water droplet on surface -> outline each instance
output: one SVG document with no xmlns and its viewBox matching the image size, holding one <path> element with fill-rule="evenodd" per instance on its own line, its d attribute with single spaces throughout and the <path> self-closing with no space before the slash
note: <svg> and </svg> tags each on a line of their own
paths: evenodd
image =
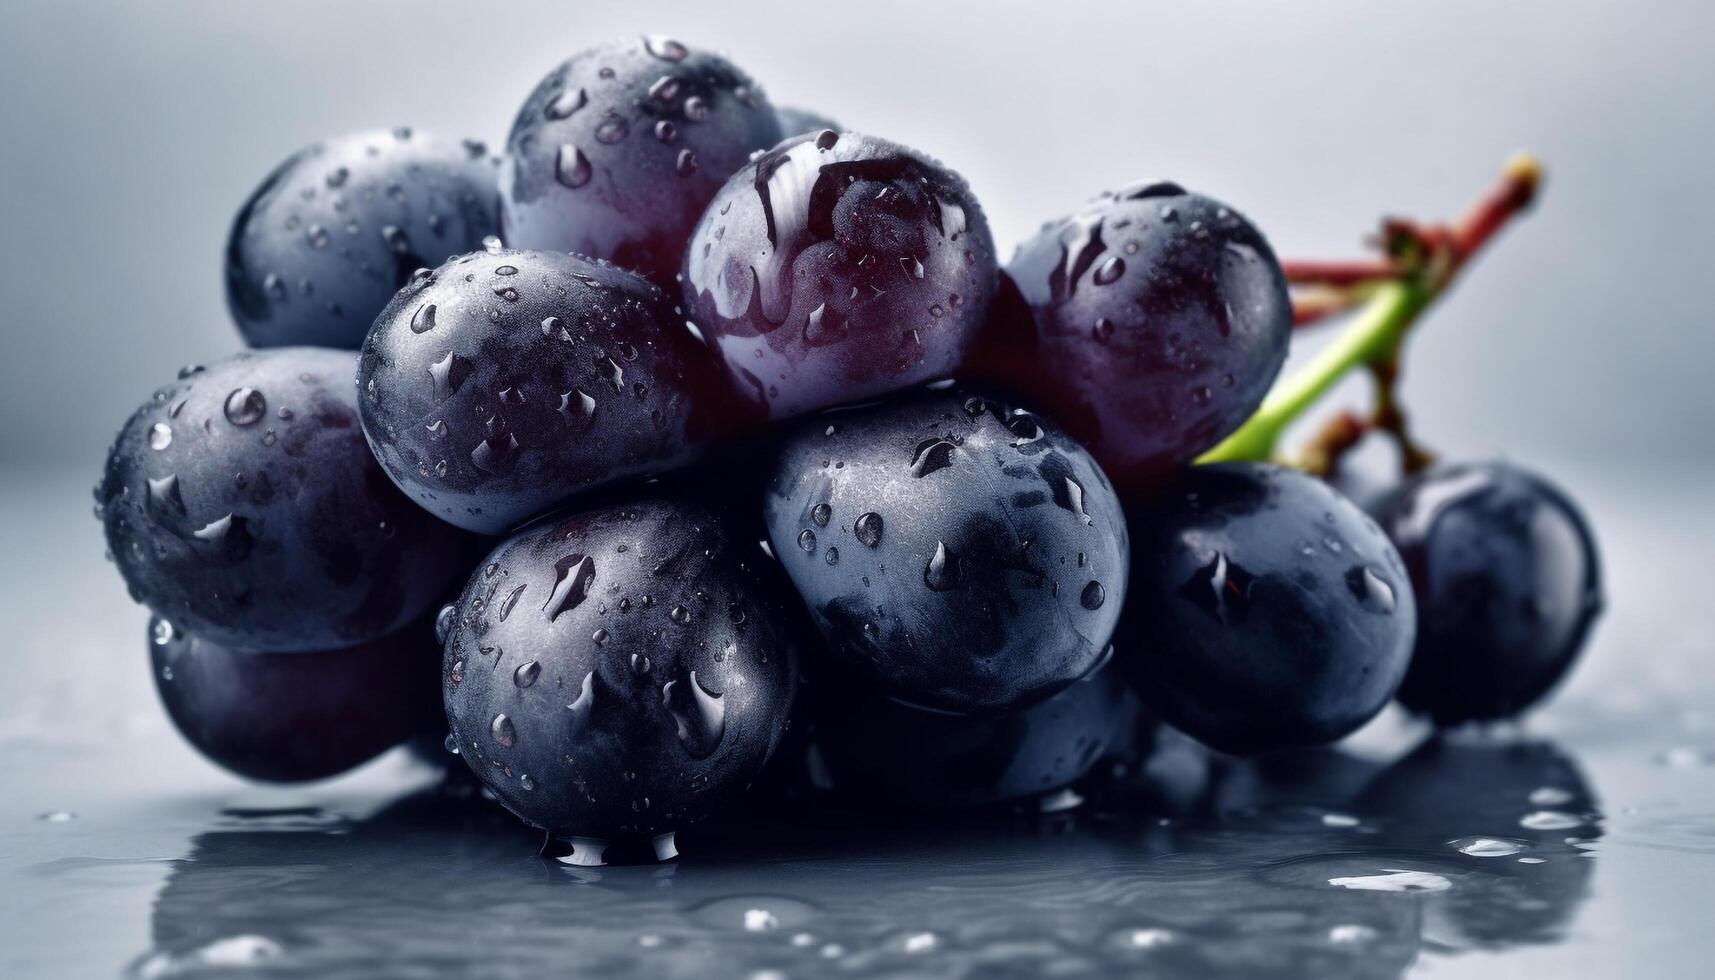
<svg viewBox="0 0 1715 980">
<path fill-rule="evenodd" d="M 165 450 L 170 446 L 173 436 L 171 428 L 166 423 L 156 423 L 149 429 L 148 443 L 151 449 L 157 451 Z"/>
<path fill-rule="evenodd" d="M 832 509 L 830 505 L 826 503 L 817 503 L 811 510 L 810 515 L 813 522 L 819 527 L 827 527 L 830 521 L 832 513 Z"/>
<path fill-rule="evenodd" d="M 1330 927 L 1329 938 L 1330 943 L 1345 945 L 1352 945 L 1366 943 L 1375 939 L 1378 934 L 1374 928 L 1360 924 L 1341 924 Z"/>
<path fill-rule="evenodd" d="M 1070 477 L 1064 478 L 1065 508 L 1069 510 L 1087 526 L 1094 526 L 1094 519 L 1087 512 L 1085 508 L 1085 494 L 1082 485 Z"/>
<path fill-rule="evenodd" d="M 471 366 L 469 361 L 456 353 L 450 352 L 427 368 L 433 385 L 434 397 L 438 400 L 443 401 L 455 394 L 470 374 Z"/>
<path fill-rule="evenodd" d="M 1080 603 L 1085 609 L 1093 611 L 1101 608 L 1105 601 L 1105 589 L 1099 581 L 1092 580 L 1084 588 L 1080 596 Z"/>
<path fill-rule="evenodd" d="M 423 304 L 413 315 L 409 325 L 410 330 L 416 334 L 423 334 L 433 329 L 435 325 L 436 309 L 435 304 Z"/>
<path fill-rule="evenodd" d="M 1484 837 L 1466 837 L 1450 841 L 1448 845 L 1468 856 L 1479 857 L 1495 857 L 1512 856 L 1523 850 L 1523 846 L 1515 841 Z"/>
<path fill-rule="evenodd" d="M 1390 615 L 1395 609 L 1396 600 L 1394 589 L 1371 568 L 1367 566 L 1354 566 L 1345 573 L 1345 580 L 1349 590 L 1363 608 L 1370 612 Z"/>
<path fill-rule="evenodd" d="M 957 556 L 951 553 L 943 542 L 937 541 L 936 549 L 925 567 L 923 575 L 925 585 L 933 591 L 949 591 L 957 588 L 960 583 L 960 564 Z"/>
<path fill-rule="evenodd" d="M 660 59 L 673 62 L 683 61 L 689 54 L 688 48 L 680 42 L 670 37 L 662 35 L 649 35 L 644 38 L 645 46 L 650 54 Z"/>
<path fill-rule="evenodd" d="M 681 177 L 690 176 L 696 173 L 700 165 L 695 153 L 688 149 L 682 149 L 676 158 L 675 171 Z"/>
<path fill-rule="evenodd" d="M 1171 944 L 1177 941 L 1177 935 L 1168 929 L 1154 927 L 1123 930 L 1116 939 L 1122 947 L 1135 950 L 1144 950 L 1153 949 Z"/>
<path fill-rule="evenodd" d="M 681 625 L 687 625 L 691 620 L 691 614 L 689 609 L 683 606 L 676 605 L 669 611 L 669 616 L 672 622 Z"/>
<path fill-rule="evenodd" d="M 490 728 L 493 739 L 503 747 L 511 747 L 515 744 L 516 732 L 513 723 L 505 713 L 499 713 L 493 718 Z"/>
<path fill-rule="evenodd" d="M 951 440 L 941 438 L 932 438 L 921 442 L 915 447 L 910 465 L 910 473 L 915 478 L 922 478 L 952 464 L 957 447 Z"/>
<path fill-rule="evenodd" d="M 173 513 L 183 517 L 186 513 L 186 507 L 183 501 L 177 475 L 170 475 L 157 479 L 147 480 L 149 506 L 156 516 Z"/>
<path fill-rule="evenodd" d="M 1531 813 L 1520 819 L 1519 824 L 1526 829 L 1544 831 L 1573 829 L 1584 825 L 1585 821 L 1576 815 L 1559 811 L 1545 810 Z"/>
<path fill-rule="evenodd" d="M 539 662 L 532 660 L 521 665 L 515 669 L 513 679 L 516 687 L 523 689 L 532 686 L 540 676 L 541 668 Z"/>
<path fill-rule="evenodd" d="M 903 941 L 904 952 L 908 954 L 919 954 L 931 951 L 938 945 L 938 938 L 932 932 L 923 932 L 906 936 Z"/>
<path fill-rule="evenodd" d="M 596 409 L 596 402 L 594 398 L 580 389 L 575 389 L 561 394 L 558 411 L 568 422 L 572 420 L 585 421 L 592 419 Z"/>
<path fill-rule="evenodd" d="M 587 673 L 581 681 L 579 695 L 566 707 L 573 717 L 571 728 L 574 734 L 586 724 L 591 716 L 595 697 L 595 675 L 592 671 Z"/>
<path fill-rule="evenodd" d="M 592 633 L 592 641 L 599 647 L 605 646 L 609 642 L 610 636 L 609 632 L 604 628 L 599 628 Z"/>
<path fill-rule="evenodd" d="M 883 527 L 883 518 L 876 512 L 867 512 L 859 516 L 853 527 L 854 535 L 860 543 L 870 548 L 877 547 L 881 538 Z"/>
<path fill-rule="evenodd" d="M 1443 876 L 1423 871 L 1392 869 L 1382 869 L 1383 873 L 1374 875 L 1339 877 L 1329 879 L 1328 883 L 1332 886 L 1355 890 L 1408 893 L 1413 892 L 1435 892 L 1444 891 L 1452 887 L 1452 882 Z"/>
<path fill-rule="evenodd" d="M 229 422 L 237 426 L 248 426 L 259 422 L 266 414 L 266 400 L 261 392 L 251 387 L 239 387 L 230 392 L 224 403 L 224 415 Z"/>
<path fill-rule="evenodd" d="M 711 756 L 724 736 L 725 726 L 724 697 L 705 690 L 699 681 L 697 671 L 691 671 L 683 683 L 677 680 L 668 682 L 662 688 L 662 702 L 675 719 L 678 738 L 692 757 L 699 759 Z"/>
<path fill-rule="evenodd" d="M 445 737 L 443 741 L 443 749 L 450 754 L 456 755 L 460 754 L 458 739 L 455 734 L 449 732 Z"/>
<path fill-rule="evenodd" d="M 440 608 L 435 621 L 435 634 L 438 643 L 444 644 L 450 634 L 457 617 L 456 607 L 450 603 Z"/>
<path fill-rule="evenodd" d="M 154 644 L 158 646 L 164 646 L 170 643 L 175 637 L 175 630 L 171 623 L 164 619 L 156 618 L 151 627 L 151 637 Z"/>
<path fill-rule="evenodd" d="M 798 537 L 798 543 L 801 549 L 807 553 L 813 554 L 816 550 L 817 544 L 816 536 L 813 530 L 808 529 L 804 529 Z"/>
<path fill-rule="evenodd" d="M 502 602 L 499 612 L 499 621 L 504 622 L 512 612 L 522 594 L 527 587 L 521 584 L 513 589 Z"/>
<path fill-rule="evenodd" d="M 622 116 L 615 115 L 608 115 L 596 127 L 594 134 L 598 142 L 608 145 L 616 144 L 625 138 L 629 133 L 629 126 Z"/>
<path fill-rule="evenodd" d="M 214 544 L 222 544 L 230 538 L 236 543 L 246 540 L 248 536 L 242 518 L 238 518 L 233 514 L 229 513 L 205 525 L 193 532 L 193 537 L 201 541 Z"/>
<path fill-rule="evenodd" d="M 1223 623 L 1232 624 L 1241 621 L 1248 614 L 1251 590 L 1255 577 L 1239 566 L 1230 562 L 1224 553 L 1216 552 L 1208 562 L 1196 570 L 1178 589 L 1178 594 Z"/>
<path fill-rule="evenodd" d="M 563 120 L 585 106 L 588 102 L 587 95 L 583 88 L 564 90 L 547 104 L 544 111 L 545 117 L 550 120 Z"/>
<path fill-rule="evenodd" d="M 556 181 L 566 187 L 574 189 L 581 187 L 588 183 L 593 174 L 593 167 L 588 159 L 579 148 L 570 144 L 564 144 L 559 147 L 556 157 L 555 174 Z"/>
<path fill-rule="evenodd" d="M 543 608 L 549 622 L 553 622 L 561 614 L 577 607 L 586 599 L 595 576 L 595 563 L 592 557 L 574 553 L 560 559 L 556 564 L 556 582 Z"/>
<path fill-rule="evenodd" d="M 1126 266 L 1123 258 L 1113 255 L 1108 257 L 1098 265 L 1093 276 L 1093 282 L 1097 285 L 1107 285 L 1116 281 L 1124 274 Z"/>
</svg>

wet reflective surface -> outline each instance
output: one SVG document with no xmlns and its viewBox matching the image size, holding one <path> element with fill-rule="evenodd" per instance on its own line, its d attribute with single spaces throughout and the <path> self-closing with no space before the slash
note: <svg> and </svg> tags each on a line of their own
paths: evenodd
<svg viewBox="0 0 1715 980">
<path fill-rule="evenodd" d="M 198 760 L 169 728 L 150 688 L 138 609 L 129 606 L 81 509 L 82 474 L 0 476 L 0 513 L 16 550 L 0 581 L 12 647 L 0 745 L 9 790 L 0 799 L 0 976 L 41 976 L 820 976 L 1405 975 L 1699 975 L 1711 944 L 1707 926 L 1715 859 L 1715 680 L 1693 573 L 1711 543 L 1711 518 L 1692 489 L 1708 479 L 1665 481 L 1645 502 L 1570 472 L 1565 482 L 1586 501 L 1607 547 L 1612 611 L 1569 687 L 1524 731 L 1438 740 L 1391 713 L 1335 750 L 1236 765 L 1170 742 L 1140 774 L 1087 790 L 1083 807 L 1046 814 L 1013 812 L 961 818 L 754 807 L 681 835 L 677 863 L 580 869 L 537 857 L 538 840 L 489 802 L 440 788 L 431 773 L 399 752 L 338 781 L 291 789 L 245 786 Z"/>
</svg>

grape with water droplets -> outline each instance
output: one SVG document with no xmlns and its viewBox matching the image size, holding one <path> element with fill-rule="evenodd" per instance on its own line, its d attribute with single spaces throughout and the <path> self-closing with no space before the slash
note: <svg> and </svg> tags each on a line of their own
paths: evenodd
<svg viewBox="0 0 1715 980">
<path fill-rule="evenodd" d="M 540 521 L 499 545 L 471 577 L 457 603 L 444 613 L 443 695 L 448 718 L 463 759 L 505 805 L 531 824 L 574 838 L 653 837 L 682 829 L 743 788 L 759 773 L 782 734 L 794 694 L 796 649 L 785 628 L 780 585 L 770 582 L 752 542 L 738 540 L 723 519 L 696 506 L 657 498 Z M 599 860 L 599 844 L 572 857 Z"/>
<path fill-rule="evenodd" d="M 835 412 L 807 421 L 785 441 L 766 496 L 765 515 L 775 551 L 826 638 L 833 656 L 901 701 L 949 711 L 1010 710 L 1046 698 L 1094 668 L 1107 647 L 1127 590 L 1127 530 L 1120 506 L 1106 478 L 1086 453 L 1044 419 L 970 392 L 949 390 L 915 395 L 885 406 Z"/>
<path fill-rule="evenodd" d="M 1540 701 L 1568 670 L 1582 648 L 1603 605 L 1600 565 L 1592 530 L 1571 499 L 1543 478 L 1508 462 L 1447 465 L 1416 476 L 1383 496 L 1371 509 L 1404 558 L 1418 604 L 1420 625 L 1410 668 L 1398 694 L 1403 705 L 1444 725 L 1513 717 Z"/>
<path fill-rule="evenodd" d="M 683 293 L 692 320 L 708 338 L 741 396 L 776 419 L 876 396 L 953 374 L 963 367 L 996 288 L 994 247 L 983 212 L 961 177 L 910 148 L 870 136 L 825 130 L 787 140 L 732 176 L 703 215 L 684 258 Z"/>
<path fill-rule="evenodd" d="M 412 272 L 474 249 L 498 230 L 497 162 L 481 143 L 446 139 L 400 127 L 339 137 L 304 148 L 277 167 L 243 205 L 231 228 L 225 257 L 228 304 L 245 342 L 256 347 L 311 345 L 356 349 L 374 319 Z"/>
<path fill-rule="evenodd" d="M 466 570 L 468 543 L 463 534 L 423 513 L 389 482 L 363 440 L 353 384 L 357 354 L 310 347 L 242 353 L 208 368 L 189 368 L 131 415 L 111 449 L 95 496 L 111 554 L 135 598 L 203 641 L 246 650 L 316 650 L 369 641 L 395 631 L 430 607 Z"/>
<path fill-rule="evenodd" d="M 151 665 L 159 695 L 178 731 L 202 754 L 224 768 L 254 780 L 294 782 L 326 778 L 355 767 L 435 723 L 440 714 L 432 668 L 437 653 L 427 621 L 410 624 L 395 633 L 349 647 L 278 653 L 236 649 L 181 630 L 159 615 L 151 618 L 149 639 Z"/>
<path fill-rule="evenodd" d="M 503 237 L 511 247 L 580 252 L 633 269 L 670 288 L 695 221 L 729 175 L 743 166 L 751 153 L 773 146 L 782 137 L 778 121 L 765 96 L 744 72 L 719 55 L 660 36 L 633 36 L 579 52 L 548 74 L 526 100 L 513 125 L 501 177 Z"/>
<path fill-rule="evenodd" d="M 1192 467 L 1154 493 L 1133 502 L 1131 587 L 1120 639 L 1120 661 L 1143 698 L 1164 720 L 1216 749 L 1239 754 L 1332 742 L 1372 718 L 1393 695 L 1408 665 L 1417 617 L 1401 556 L 1371 519 L 1320 480 L 1297 471 L 1255 463 Z"/>
<path fill-rule="evenodd" d="M 693 458 L 722 421 L 726 399 L 708 351 L 682 326 L 659 289 L 641 277 L 606 263 L 562 253 L 494 250 L 461 257 L 407 285 L 378 319 L 361 355 L 359 380 L 363 427 L 384 469 L 417 503 L 448 522 L 489 535 L 504 532 L 583 491 L 677 466 Z"/>
<path fill-rule="evenodd" d="M 1104 664 L 1047 699 L 1011 712 L 958 715 L 912 707 L 885 696 L 860 679 L 839 681 L 831 677 L 804 687 L 804 699 L 810 703 L 818 774 L 827 779 L 831 789 L 851 799 L 874 805 L 904 804 L 927 807 L 983 806 L 1049 793 L 1083 778 L 1111 749 L 1130 739 L 1132 697 L 1115 667 Z"/>
<path fill-rule="evenodd" d="M 1049 224 L 1020 248 L 1008 268 L 1027 309 L 1014 311 L 1015 320 L 998 319 L 987 360 L 1001 379 L 1032 398 L 1079 438 L 1121 487 L 1157 479 L 1229 435 L 1258 407 L 1286 358 L 1292 308 L 1280 266 L 1264 237 L 1245 218 L 1220 203 L 1165 181 L 1154 181 L 1101 196 L 1086 212 Z"/>
</svg>

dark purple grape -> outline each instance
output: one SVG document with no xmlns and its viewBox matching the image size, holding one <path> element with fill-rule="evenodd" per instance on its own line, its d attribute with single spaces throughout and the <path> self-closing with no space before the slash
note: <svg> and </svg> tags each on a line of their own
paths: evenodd
<svg viewBox="0 0 1715 980">
<path fill-rule="evenodd" d="M 712 344 L 741 395 L 776 419 L 885 394 L 955 373 L 963 365 L 994 293 L 997 273 L 987 221 L 967 186 L 956 174 L 914 150 L 874 137 L 825 130 L 785 141 L 733 176 L 703 214 L 686 256 L 682 290 L 692 319 Z"/>
<path fill-rule="evenodd" d="M 378 639 L 348 647 L 287 653 L 259 653 L 218 644 L 184 632 L 163 617 L 152 616 L 149 631 L 150 659 L 158 693 L 177 729 L 200 753 L 224 768 L 251 779 L 278 782 L 306 781 L 334 776 L 371 759 L 426 726 L 439 714 L 432 670 L 437 651 L 427 620 Z"/>
<path fill-rule="evenodd" d="M 1439 467 L 1405 482 L 1378 501 L 1372 512 L 1402 553 L 1421 615 L 1416 647 L 1399 698 L 1405 706 L 1443 725 L 1515 717 L 1541 700 L 1566 673 L 1582 649 L 1603 604 L 1600 563 L 1591 527 L 1571 500 L 1543 478 L 1507 462 L 1487 462 Z"/>
<path fill-rule="evenodd" d="M 1122 487 L 1147 482 L 1190 460 L 1236 429 L 1260 404 L 1286 359 L 1292 307 L 1280 266 L 1264 237 L 1241 214 L 1165 180 L 1134 185 L 1101 197 L 1085 212 L 1050 224 L 1018 250 L 1008 269 L 1033 317 L 1023 319 L 1023 344 L 1002 327 L 990 340 L 1002 349 L 987 353 L 1005 380 L 1060 420 Z"/>
<path fill-rule="evenodd" d="M 814 772 L 836 792 L 867 803 L 943 807 L 983 806 L 1050 793 L 1083 778 L 1112 747 L 1131 736 L 1123 729 L 1133 716 L 1128 712 L 1132 699 L 1117 670 L 1104 664 L 1047 699 L 1015 711 L 997 714 L 955 715 L 908 706 L 871 690 L 862 680 L 826 681 L 806 688 L 816 734 L 812 755 Z"/>
<path fill-rule="evenodd" d="M 111 554 L 134 597 L 202 641 L 245 650 L 318 650 L 378 639 L 423 613 L 469 568 L 466 536 L 426 515 L 389 482 L 363 440 L 353 384 L 356 353 L 307 347 L 238 354 L 207 369 L 189 367 L 132 415 L 113 444 L 96 497 Z"/>
<path fill-rule="evenodd" d="M 809 133 L 817 133 L 823 130 L 841 131 L 842 127 L 832 119 L 816 112 L 790 107 L 776 107 L 775 111 L 783 136 L 794 136 Z"/>
<path fill-rule="evenodd" d="M 1212 747 L 1238 755 L 1332 742 L 1368 721 L 1390 700 L 1407 668 L 1417 618 L 1404 567 L 1396 550 L 1370 518 L 1323 482 L 1300 472 L 1258 463 L 1192 467 L 1132 508 L 1133 560 L 1130 591 L 1119 643 L 1122 665 L 1145 700 L 1164 720 Z"/>
<path fill-rule="evenodd" d="M 650 499 L 539 522 L 500 544 L 472 577 L 457 604 L 447 610 L 442 694 L 463 759 L 505 805 L 531 824 L 574 838 L 654 837 L 681 830 L 751 783 L 782 735 L 793 697 L 796 653 L 780 608 L 780 589 L 752 559 L 754 542 L 736 537 L 717 516 L 692 505 Z M 599 858 L 599 847 L 574 859 Z"/>
<path fill-rule="evenodd" d="M 513 124 L 501 179 L 504 238 L 512 247 L 579 252 L 635 269 L 669 288 L 697 218 L 728 177 L 745 164 L 751 153 L 773 146 L 781 137 L 780 125 L 766 97 L 745 73 L 718 55 L 660 36 L 633 36 L 586 50 L 552 70 L 528 97 Z"/>
<path fill-rule="evenodd" d="M 1106 650 L 1126 594 L 1128 552 L 1125 519 L 1107 479 L 1084 451 L 1044 419 L 979 395 L 956 390 L 919 394 L 889 405 L 832 413 L 807 422 L 785 441 L 766 497 L 765 514 L 773 547 L 838 660 L 902 702 L 949 711 L 1011 710 L 1046 698 L 1091 671 Z"/>
<path fill-rule="evenodd" d="M 498 232 L 497 161 L 480 142 L 444 139 L 405 128 L 346 135 L 304 148 L 277 167 L 243 205 L 230 230 L 226 256 L 227 301 L 242 336 L 251 347 L 311 345 L 356 349 L 375 317 L 414 271 L 479 247 L 484 237 Z"/>
<path fill-rule="evenodd" d="M 727 398 L 708 351 L 683 327 L 660 290 L 641 277 L 607 263 L 561 253 L 496 250 L 464 256 L 409 284 L 378 318 L 363 351 L 359 372 L 364 430 L 387 473 L 417 502 L 446 521 L 481 533 L 500 534 L 585 490 L 669 469 L 693 459 L 723 418 Z"/>
</svg>

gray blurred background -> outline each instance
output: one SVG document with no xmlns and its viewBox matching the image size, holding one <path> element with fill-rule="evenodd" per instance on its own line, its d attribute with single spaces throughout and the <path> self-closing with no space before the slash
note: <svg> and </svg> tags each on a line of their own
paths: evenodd
<svg viewBox="0 0 1715 980">
<path fill-rule="evenodd" d="M 0 457 L 9 465 L 74 462 L 93 478 L 107 441 L 128 412 L 185 362 L 216 359 L 238 345 L 222 300 L 221 251 L 231 215 L 264 173 L 301 144 L 344 131 L 402 124 L 501 143 L 516 107 L 547 68 L 585 44 L 620 33 L 656 30 L 722 49 L 756 76 L 776 103 L 809 107 L 936 154 L 966 175 L 987 208 L 1004 256 L 1039 223 L 1105 188 L 1146 175 L 1169 176 L 1248 212 L 1284 256 L 1346 256 L 1384 211 L 1441 218 L 1485 186 L 1509 151 L 1529 147 L 1549 165 L 1543 204 L 1473 268 L 1413 343 L 1406 393 L 1429 441 L 1463 455 L 1501 450 L 1525 460 L 1715 458 L 1715 343 L 1704 307 L 1715 199 L 1708 189 L 1715 139 L 1714 5 L 1687 2 L 1127 3 L 602 4 L 516 0 L 505 4 L 7 2 L 0 26 L 0 330 Z"/>
</svg>

